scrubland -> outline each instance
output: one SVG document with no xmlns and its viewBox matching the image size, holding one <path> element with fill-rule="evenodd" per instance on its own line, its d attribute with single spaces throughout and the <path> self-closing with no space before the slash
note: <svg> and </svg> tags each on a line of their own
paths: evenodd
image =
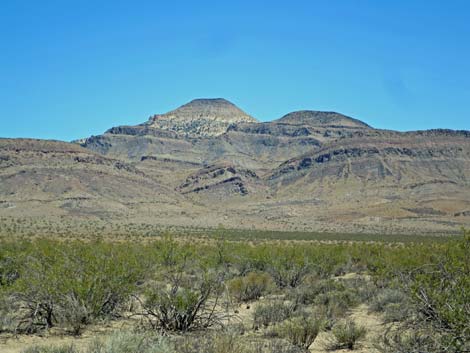
<svg viewBox="0 0 470 353">
<path fill-rule="evenodd" d="M 219 236 L 185 237 L 168 234 L 156 237 L 110 239 L 91 236 L 85 239 L 53 237 L 3 237 L 0 241 L 0 351 L 10 353 L 242 353 L 283 353 L 339 351 L 374 352 L 464 352 L 470 349 L 470 233 L 463 230 L 463 236 L 453 239 L 400 242 L 336 241 L 283 240 L 266 237 L 258 240 L 231 236 L 219 231 Z"/>
</svg>

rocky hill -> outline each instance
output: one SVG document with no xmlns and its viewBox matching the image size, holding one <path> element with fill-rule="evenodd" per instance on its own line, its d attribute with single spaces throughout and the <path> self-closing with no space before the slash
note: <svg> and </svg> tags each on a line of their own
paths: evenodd
<svg viewBox="0 0 470 353">
<path fill-rule="evenodd" d="M 215 136 L 225 133 L 229 125 L 244 122 L 256 122 L 256 120 L 244 112 L 232 103 L 222 98 L 214 99 L 196 99 L 168 113 L 152 116 L 146 124 L 151 127 L 163 130 L 172 131 L 185 136 Z"/>
<path fill-rule="evenodd" d="M 436 232 L 456 233 L 462 226 L 470 226 L 470 131 L 436 130 L 401 132 L 376 129 L 359 120 L 335 112 L 301 111 L 290 113 L 273 122 L 259 122 L 225 99 L 196 99 L 168 113 L 153 116 L 146 122 L 136 126 L 120 126 L 111 128 L 102 135 L 90 137 L 73 143 L 33 140 L 0 140 L 0 212 L 7 217 L 39 216 L 147 222 L 152 224 L 215 227 L 222 223 L 225 227 L 295 230 L 407 233 Z"/>
<path fill-rule="evenodd" d="M 304 111 L 298 111 L 290 113 L 277 120 L 276 122 L 293 125 L 304 125 L 315 126 L 330 127 L 353 128 L 370 128 L 370 126 L 359 120 L 334 112 L 327 112 L 306 110 Z"/>
<path fill-rule="evenodd" d="M 68 216 L 86 218 L 108 218 L 138 216 L 151 204 L 166 208 L 184 208 L 184 199 L 156 180 L 147 176 L 144 172 L 133 165 L 123 161 L 109 158 L 73 144 L 64 142 L 27 139 L 0 139 L 0 216 L 45 217 Z"/>
</svg>

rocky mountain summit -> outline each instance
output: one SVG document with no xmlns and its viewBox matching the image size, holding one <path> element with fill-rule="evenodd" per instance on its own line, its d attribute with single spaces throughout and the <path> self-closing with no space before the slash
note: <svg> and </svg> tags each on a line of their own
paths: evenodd
<svg viewBox="0 0 470 353">
<path fill-rule="evenodd" d="M 218 99 L 196 99 L 170 112 L 152 116 L 148 121 L 138 125 L 112 127 L 102 135 L 89 137 L 72 143 L 34 140 L 0 140 L 0 207 L 2 214 L 11 217 L 23 216 L 95 219 L 183 226 L 245 228 L 355 232 L 406 233 L 455 233 L 463 226 L 470 226 L 470 131 L 458 131 L 443 129 L 404 132 L 376 129 L 359 120 L 339 113 L 308 110 L 293 112 L 271 122 L 260 122 L 226 100 Z"/>
<path fill-rule="evenodd" d="M 298 111 L 290 113 L 277 120 L 278 123 L 282 123 L 294 125 L 302 125 L 331 127 L 354 128 L 371 128 L 369 125 L 359 120 L 334 112 L 327 112 L 306 110 L 304 111 Z"/>
<path fill-rule="evenodd" d="M 256 122 L 255 119 L 244 112 L 234 104 L 222 98 L 217 98 L 213 99 L 196 99 L 174 110 L 164 114 L 152 116 L 145 125 L 163 130 L 173 131 L 186 136 L 215 136 L 225 133 L 229 125 L 244 122 Z"/>
</svg>

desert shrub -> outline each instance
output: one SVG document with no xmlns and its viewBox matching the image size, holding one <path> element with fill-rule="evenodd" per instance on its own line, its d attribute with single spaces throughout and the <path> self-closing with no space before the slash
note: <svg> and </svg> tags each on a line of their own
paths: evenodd
<svg viewBox="0 0 470 353">
<path fill-rule="evenodd" d="M 259 245 L 251 247 L 246 245 L 242 243 L 230 243 L 229 246 L 230 246 L 229 250 L 231 254 L 230 259 L 230 265 L 236 273 L 240 276 L 244 276 L 251 272 L 263 272 L 266 270 L 266 266 L 269 256 L 265 255 L 270 251 L 268 247 Z"/>
<path fill-rule="evenodd" d="M 458 241 L 449 243 L 444 252 L 438 251 L 433 252 L 431 261 L 427 264 L 421 265 L 406 271 L 395 266 L 396 276 L 400 278 L 404 289 L 409 298 L 410 308 L 410 314 L 403 318 L 401 324 L 394 328 L 393 339 L 384 339 L 384 345 L 391 347 L 404 347 L 417 344 L 416 342 L 424 342 L 428 348 L 427 352 L 462 352 L 470 350 L 470 297 L 470 236 L 467 231 L 464 238 Z"/>
<path fill-rule="evenodd" d="M 183 274 L 168 277 L 169 282 L 165 285 L 159 283 L 152 285 L 146 290 L 144 295 L 145 299 L 142 303 L 143 310 L 141 314 L 145 317 L 149 325 L 154 329 L 160 329 L 166 331 L 179 331 L 184 332 L 195 329 L 202 329 L 214 326 L 221 326 L 226 313 L 222 312 L 218 306 L 223 294 L 222 277 L 212 273 L 203 273 L 196 277 L 188 277 Z"/>
<path fill-rule="evenodd" d="M 8 332 L 12 333 L 15 332 L 18 325 L 19 319 L 18 312 L 19 314 L 20 309 L 19 305 L 8 295 L 0 296 L 0 333 L 4 332 Z"/>
<path fill-rule="evenodd" d="M 161 240 L 157 241 L 152 244 L 153 250 L 153 255 L 157 263 L 165 267 L 172 268 L 185 266 L 187 261 L 194 255 L 192 246 L 184 246 L 178 242 L 172 235 L 168 234 L 164 234 Z"/>
<path fill-rule="evenodd" d="M 353 291 L 358 302 L 363 303 L 370 303 L 377 295 L 378 288 L 374 282 L 366 278 L 362 277 L 357 277 L 350 279 L 342 280 L 342 284 L 347 288 Z"/>
<path fill-rule="evenodd" d="M 336 323 L 341 319 L 345 317 L 346 314 L 344 310 L 335 303 L 331 302 L 326 305 L 318 305 L 314 307 L 314 312 L 316 316 L 323 317 L 324 321 L 324 330 L 331 330 Z"/>
<path fill-rule="evenodd" d="M 317 314 L 325 318 L 325 329 L 331 329 L 338 319 L 345 316 L 348 311 L 354 306 L 358 304 L 360 300 L 356 291 L 346 286 L 342 281 L 329 279 L 314 280 L 314 279 L 304 283 L 298 287 L 288 292 L 287 296 L 290 300 L 298 305 L 314 305 Z"/>
<path fill-rule="evenodd" d="M 175 353 L 303 353 L 305 350 L 295 346 L 282 339 L 272 338 L 268 340 L 250 339 L 240 336 L 233 332 L 220 331 L 222 332 L 208 333 L 204 335 L 185 335 L 174 338 L 172 346 Z"/>
<path fill-rule="evenodd" d="M 383 319 L 383 323 L 393 323 L 402 322 L 408 319 L 413 314 L 412 309 L 407 302 L 402 303 L 392 303 L 388 304 L 385 308 Z"/>
<path fill-rule="evenodd" d="M 342 290 L 333 290 L 329 292 L 318 295 L 315 300 L 315 304 L 328 307 L 335 307 L 337 311 L 342 312 L 344 314 L 353 307 L 357 305 L 359 301 L 354 291 L 349 289 Z"/>
<path fill-rule="evenodd" d="M 273 284 L 272 279 L 268 274 L 264 273 L 255 272 L 251 272 L 243 277 L 238 277 L 233 279 L 228 282 L 228 288 L 231 295 L 239 302 L 245 302 L 258 299 L 262 296 L 268 293 Z"/>
<path fill-rule="evenodd" d="M 440 335 L 443 347 L 450 347 L 457 351 L 470 348 L 470 234 L 450 252 L 445 255 L 437 264 L 419 269 L 411 275 L 411 282 L 409 286 L 412 300 L 416 303 L 418 311 L 418 319 L 423 319 L 431 325 L 432 329 Z"/>
<path fill-rule="evenodd" d="M 271 339 L 267 342 L 264 342 L 253 345 L 246 353 L 304 353 L 305 351 L 304 349 L 291 344 L 287 342 L 283 339 Z"/>
<path fill-rule="evenodd" d="M 314 303 L 319 293 L 318 290 L 318 286 L 316 282 L 312 281 L 306 281 L 299 286 L 295 288 L 291 288 L 286 294 L 287 298 L 292 301 L 300 305 L 310 305 Z"/>
<path fill-rule="evenodd" d="M 389 288 L 382 288 L 377 294 L 370 304 L 370 310 L 377 312 L 384 312 L 389 304 L 397 304 L 404 303 L 407 299 L 406 295 L 401 291 L 397 289 Z"/>
<path fill-rule="evenodd" d="M 215 258 L 215 264 L 214 262 L 215 267 L 221 267 L 227 269 L 233 261 L 232 257 L 232 253 L 229 244 L 225 241 L 221 239 L 220 239 L 216 242 L 215 247 L 215 252 L 214 250 Z"/>
<path fill-rule="evenodd" d="M 328 294 L 332 292 L 339 292 L 347 290 L 341 282 L 329 279 L 330 280 L 319 279 L 313 278 L 309 278 L 309 280 L 304 282 L 299 286 L 290 290 L 287 294 L 288 298 L 294 302 L 305 305 L 309 305 L 323 301 L 329 299 Z"/>
<path fill-rule="evenodd" d="M 326 305 L 333 303 L 340 307 L 345 311 L 350 309 L 358 304 L 358 299 L 354 291 L 347 289 L 343 291 L 333 291 L 329 293 L 320 295 L 317 299 L 315 303 Z"/>
<path fill-rule="evenodd" d="M 409 299 L 404 292 L 396 288 L 381 288 L 371 302 L 368 308 L 372 311 L 379 312 L 383 312 L 383 321 L 386 323 L 399 322 L 404 320 L 412 314 L 409 302 Z"/>
<path fill-rule="evenodd" d="M 361 326 L 357 326 L 354 321 L 350 320 L 345 321 L 337 324 L 333 327 L 332 334 L 333 336 L 330 342 L 329 349 L 348 349 L 352 350 L 356 348 L 358 343 L 365 338 L 367 333 L 367 329 Z"/>
<path fill-rule="evenodd" d="M 285 321 L 276 328 L 276 331 L 279 336 L 287 340 L 292 344 L 307 351 L 318 335 L 321 329 L 323 324 L 322 320 L 316 319 L 309 317 L 300 316 L 294 318 L 290 320 Z"/>
<path fill-rule="evenodd" d="M 258 304 L 255 309 L 253 315 L 253 324 L 255 329 L 263 327 L 267 327 L 273 324 L 279 323 L 293 316 L 296 308 L 293 304 L 280 301 L 274 301 L 264 304 Z"/>
<path fill-rule="evenodd" d="M 149 335 L 140 333 L 136 333 L 128 331 L 117 331 L 104 339 L 97 339 L 89 344 L 84 353 L 172 353 L 173 351 L 167 339 L 159 337 L 153 337 Z"/>
<path fill-rule="evenodd" d="M 0 242 L 0 333 L 5 332 L 12 332 L 15 330 L 18 323 L 18 315 L 19 305 L 13 300 L 10 292 L 14 282 L 18 279 L 22 260 L 25 251 L 23 242 L 12 243 L 10 242 Z"/>
<path fill-rule="evenodd" d="M 21 253 L 23 252 L 21 248 L 21 243 L 16 246 L 13 244 L 6 244 L 1 244 L 0 253 L 0 292 L 10 286 L 18 279 L 19 275 L 19 271 L 21 260 Z"/>
<path fill-rule="evenodd" d="M 410 330 L 405 332 L 399 329 L 390 329 L 385 332 L 376 346 L 379 351 L 385 353 L 405 353 L 438 352 L 446 352 L 439 343 L 439 340 L 430 333 L 422 332 L 417 332 Z"/>
<path fill-rule="evenodd" d="M 162 240 L 148 242 L 151 230 L 145 227 L 146 242 L 107 243 L 102 241 L 81 242 L 65 237 L 68 228 L 61 231 L 67 241 L 36 240 L 32 241 L 12 241 L 0 240 L 0 299 L 9 301 L 7 305 L 0 305 L 0 330 L 11 330 L 12 325 L 20 331 L 30 332 L 53 326 L 59 326 L 78 334 L 88 323 L 119 317 L 126 310 L 129 298 L 139 298 L 148 306 L 133 308 L 135 313 L 144 312 L 156 328 L 164 327 L 159 320 L 161 316 L 172 327 L 191 329 L 219 324 L 223 298 L 223 283 L 226 279 L 232 295 L 238 300 L 248 300 L 270 292 L 258 275 L 269 274 L 287 300 L 280 309 L 260 307 L 254 327 L 270 326 L 299 315 L 298 307 L 309 304 L 315 312 L 326 317 L 326 327 L 330 328 L 358 302 L 370 302 L 384 313 L 384 319 L 401 328 L 396 337 L 402 337 L 402 345 L 408 344 L 407 337 L 415 337 L 410 341 L 425 342 L 429 338 L 437 348 L 432 351 L 432 344 L 427 345 L 429 353 L 466 351 L 469 340 L 469 262 L 470 240 L 415 242 L 404 244 L 357 243 L 310 244 L 306 242 L 301 245 L 263 243 L 255 241 L 249 246 L 241 242 L 193 242 L 191 238 L 165 236 Z M 362 278 L 328 280 L 335 274 L 340 274 L 353 269 L 369 272 Z M 407 300 L 402 301 L 392 293 L 374 293 L 379 288 L 391 288 L 403 292 Z M 129 237 L 141 230 L 138 225 L 128 225 L 119 231 Z M 208 292 L 204 283 L 215 283 Z M 224 272 L 221 276 L 208 275 L 217 271 Z M 192 320 L 195 307 L 198 319 Z M 145 285 L 149 289 L 142 295 Z"/>
<path fill-rule="evenodd" d="M 78 333 L 83 325 L 87 325 L 96 319 L 113 318 L 118 316 L 122 306 L 137 289 L 137 283 L 144 277 L 145 267 L 131 247 L 97 242 L 88 244 L 77 242 L 63 243 L 51 241 L 38 241 L 24 259 L 19 276 L 11 288 L 12 297 L 22 306 L 24 315 L 18 326 L 19 331 L 33 332 L 39 329 L 52 327 L 58 324 L 71 325 L 74 332 Z"/>
<path fill-rule="evenodd" d="M 270 273 L 274 281 L 279 288 L 296 287 L 301 284 L 311 269 L 311 264 L 309 261 L 308 257 L 300 247 L 289 247 L 287 248 L 274 248 L 270 255 L 266 270 Z"/>
<path fill-rule="evenodd" d="M 58 324 L 65 327 L 69 330 L 71 334 L 76 335 L 80 335 L 82 331 L 87 324 L 91 322 L 91 314 L 88 307 L 78 298 L 72 294 L 68 294 L 63 296 L 59 306 L 56 311 L 56 316 Z"/>
<path fill-rule="evenodd" d="M 0 333 L 7 332 L 14 332 L 16 328 L 17 324 L 17 322 L 16 318 L 13 313 L 9 310 L 4 310 L 0 309 Z"/>
<path fill-rule="evenodd" d="M 344 274 L 350 265 L 350 257 L 347 250 L 350 250 L 339 244 L 335 246 L 324 246 L 310 249 L 310 257 L 315 271 L 320 278 L 327 279 L 335 275 L 339 275 Z"/>
</svg>

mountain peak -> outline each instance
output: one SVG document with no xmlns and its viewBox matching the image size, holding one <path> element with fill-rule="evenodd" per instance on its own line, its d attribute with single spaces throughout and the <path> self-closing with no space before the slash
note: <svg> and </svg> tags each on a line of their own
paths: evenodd
<svg viewBox="0 0 470 353">
<path fill-rule="evenodd" d="M 277 120 L 278 122 L 295 125 L 327 126 L 336 126 L 356 128 L 371 128 L 369 125 L 361 121 L 339 113 L 335 112 L 323 111 L 303 110 L 289 113 L 281 118 Z"/>
<path fill-rule="evenodd" d="M 250 121 L 255 122 L 257 121 L 228 100 L 221 98 L 198 98 L 200 99 L 195 99 L 185 104 L 174 110 L 160 116 L 163 117 L 177 117 L 186 119 L 203 118 L 207 118 L 221 121 L 234 122 L 248 122 Z"/>
<path fill-rule="evenodd" d="M 244 122 L 256 122 L 256 120 L 232 103 L 225 99 L 221 98 L 199 98 L 191 101 L 170 112 L 153 116 L 147 123 L 153 127 L 165 130 L 171 130 L 181 134 L 210 136 L 219 135 L 226 132 L 227 128 L 232 124 Z"/>
<path fill-rule="evenodd" d="M 218 105 L 223 105 L 236 106 L 233 103 L 223 98 L 196 98 L 185 104 L 182 106 L 196 106 L 213 105 L 211 106 Z"/>
</svg>

